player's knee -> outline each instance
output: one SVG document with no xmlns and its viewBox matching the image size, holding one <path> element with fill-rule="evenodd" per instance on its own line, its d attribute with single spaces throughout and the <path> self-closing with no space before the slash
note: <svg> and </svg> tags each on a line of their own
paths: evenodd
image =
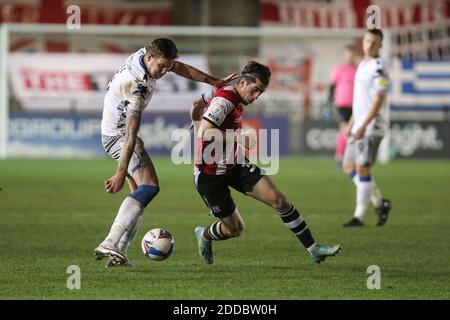
<svg viewBox="0 0 450 320">
<path fill-rule="evenodd" d="M 349 175 L 356 170 L 355 169 L 355 168 L 353 164 L 351 163 L 346 163 L 344 162 L 343 166 L 343 170 L 345 174 Z"/>
<path fill-rule="evenodd" d="M 130 194 L 129 196 L 140 202 L 143 208 L 145 208 L 152 199 L 158 194 L 160 190 L 159 186 L 147 185 L 140 185 L 137 190 Z"/>
<path fill-rule="evenodd" d="M 370 166 L 357 166 L 356 171 L 358 175 L 358 176 L 362 177 L 360 176 L 366 176 L 370 175 Z"/>
</svg>

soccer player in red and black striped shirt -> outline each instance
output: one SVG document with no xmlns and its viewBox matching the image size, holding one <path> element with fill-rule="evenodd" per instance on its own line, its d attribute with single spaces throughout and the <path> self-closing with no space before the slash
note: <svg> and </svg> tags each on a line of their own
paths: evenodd
<svg viewBox="0 0 450 320">
<path fill-rule="evenodd" d="M 295 234 L 315 262 L 320 263 L 327 257 L 336 255 L 343 248 L 339 245 L 331 246 L 316 244 L 306 223 L 296 208 L 277 188 L 268 176 L 264 175 L 259 167 L 245 159 L 244 163 L 239 163 L 238 159 L 244 159 L 239 154 L 239 144 L 247 148 L 255 144 L 241 132 L 242 127 L 241 122 L 244 106 L 251 104 L 265 91 L 269 83 L 271 73 L 268 67 L 254 61 L 250 61 L 243 70 L 236 84 L 223 87 L 213 94 L 205 95 L 195 101 L 191 114 L 200 142 L 194 172 L 195 183 L 198 191 L 211 212 L 219 220 L 208 227 L 196 226 L 195 231 L 201 257 L 209 264 L 213 262 L 212 241 L 219 241 L 239 236 L 244 231 L 244 222 L 231 196 L 229 187 L 263 202 L 274 209 L 288 228 Z M 219 151 L 215 148 L 209 148 L 211 144 L 217 142 L 217 137 L 226 150 Z M 234 135 L 228 135 L 229 131 L 233 131 Z M 206 111 L 202 112 L 205 107 Z"/>
</svg>

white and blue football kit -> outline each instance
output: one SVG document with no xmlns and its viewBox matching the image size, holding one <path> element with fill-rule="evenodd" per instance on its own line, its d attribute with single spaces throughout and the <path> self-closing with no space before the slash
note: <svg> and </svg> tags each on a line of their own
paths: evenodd
<svg viewBox="0 0 450 320">
<path fill-rule="evenodd" d="M 155 90 L 156 82 L 148 73 L 143 60 L 146 52 L 146 48 L 141 48 L 127 58 L 109 83 L 107 92 L 104 101 L 103 115 L 101 125 L 102 143 L 106 152 L 114 159 L 119 160 L 120 155 L 124 141 L 126 119 L 128 115 L 137 115 L 141 114 L 148 104 Z M 145 149 L 141 138 L 137 137 L 135 148 L 129 163 L 127 172 L 131 175 L 134 171 L 147 164 L 152 163 Z"/>
<path fill-rule="evenodd" d="M 344 156 L 344 162 L 355 162 L 360 165 L 372 165 L 375 161 L 379 145 L 387 129 L 387 125 L 385 120 L 382 116 L 384 105 L 380 111 L 367 126 L 363 138 L 356 140 L 353 136 L 365 121 L 373 105 L 373 98 L 375 93 L 387 93 L 389 85 L 388 80 L 388 75 L 385 62 L 379 57 L 368 60 L 363 60 L 359 65 L 356 72 L 355 77 L 353 99 L 353 111 L 354 123 L 351 131 L 351 135 L 348 140 Z"/>
</svg>

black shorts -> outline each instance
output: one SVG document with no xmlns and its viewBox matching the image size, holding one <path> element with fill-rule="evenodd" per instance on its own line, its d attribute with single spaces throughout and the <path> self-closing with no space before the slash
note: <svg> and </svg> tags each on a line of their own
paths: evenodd
<svg viewBox="0 0 450 320">
<path fill-rule="evenodd" d="M 338 113 L 339 113 L 340 121 L 348 122 L 350 119 L 352 115 L 352 108 L 344 107 L 337 107 Z"/>
<path fill-rule="evenodd" d="M 221 175 L 209 175 L 199 171 L 194 177 L 197 190 L 212 214 L 218 218 L 224 218 L 232 214 L 236 208 L 234 201 L 231 196 L 230 187 L 244 194 L 253 190 L 254 186 L 263 176 L 259 167 L 252 164 L 245 165 L 247 166 L 235 165 L 228 173 Z"/>
</svg>

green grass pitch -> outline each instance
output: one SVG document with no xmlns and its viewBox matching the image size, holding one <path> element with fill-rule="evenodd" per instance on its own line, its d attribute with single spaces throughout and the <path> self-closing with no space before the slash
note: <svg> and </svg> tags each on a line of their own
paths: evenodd
<svg viewBox="0 0 450 320">
<path fill-rule="evenodd" d="M 161 186 L 161 192 L 145 211 L 143 225 L 128 254 L 135 268 L 105 269 L 103 263 L 94 260 L 93 250 L 106 234 L 121 202 L 128 192 L 127 186 L 117 195 L 106 194 L 102 183 L 115 172 L 116 163 L 110 159 L 88 160 L 0 160 L 0 299 L 450 299 L 450 161 L 397 161 L 375 167 L 374 175 L 384 195 L 393 201 L 393 210 L 386 226 L 375 227 L 375 215 L 372 207 L 367 211 L 365 228 L 348 230 L 341 227 L 351 217 L 354 207 L 354 187 L 344 175 L 336 170 L 332 160 L 292 158 L 282 159 L 279 172 L 273 179 L 281 190 L 301 211 L 318 243 L 341 243 L 345 248 L 339 256 L 319 265 L 312 262 L 293 234 L 284 226 L 273 210 L 234 191 L 234 198 L 246 223 L 246 229 L 240 238 L 215 243 L 215 264 L 205 265 L 198 256 L 193 229 L 198 224 L 207 225 L 214 221 L 194 188 L 191 166 L 174 166 L 168 158 L 154 158 Z M 146 231 L 155 227 L 164 227 L 175 236 L 175 249 L 172 258 L 162 262 L 146 260 L 140 249 L 140 240 Z M 381 269 L 381 289 L 368 290 L 366 283 L 369 275 L 366 268 L 375 264 Z M 78 265 L 81 271 L 81 289 L 68 290 L 67 284 L 69 265 Z"/>
</svg>

